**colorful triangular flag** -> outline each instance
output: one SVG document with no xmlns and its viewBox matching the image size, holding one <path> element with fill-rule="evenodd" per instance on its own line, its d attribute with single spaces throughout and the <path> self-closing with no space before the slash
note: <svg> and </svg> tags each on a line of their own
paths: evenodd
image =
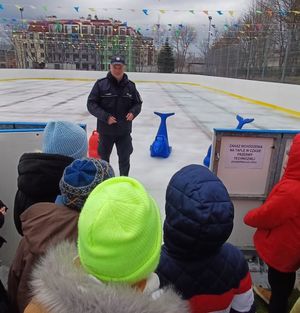
<svg viewBox="0 0 300 313">
<path fill-rule="evenodd" d="M 266 12 L 271 18 L 273 15 L 273 11 L 271 9 L 267 9 L 269 10 L 266 10 Z"/>
<path fill-rule="evenodd" d="M 287 14 L 286 10 L 282 9 L 279 10 L 279 15 L 282 16 L 286 16 Z"/>
</svg>

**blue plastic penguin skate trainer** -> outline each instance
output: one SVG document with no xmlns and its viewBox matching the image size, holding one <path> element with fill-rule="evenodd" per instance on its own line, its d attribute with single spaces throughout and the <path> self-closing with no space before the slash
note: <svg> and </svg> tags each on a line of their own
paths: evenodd
<svg viewBox="0 0 300 313">
<path fill-rule="evenodd" d="M 159 128 L 156 136 L 154 141 L 150 147 L 150 153 L 151 157 L 161 157 L 166 158 L 170 155 L 172 148 L 173 147 L 169 146 L 167 130 L 166 121 L 166 119 L 170 116 L 174 115 L 176 113 L 163 113 L 155 112 L 153 113 L 159 116 L 160 116 L 161 120 Z"/>
</svg>

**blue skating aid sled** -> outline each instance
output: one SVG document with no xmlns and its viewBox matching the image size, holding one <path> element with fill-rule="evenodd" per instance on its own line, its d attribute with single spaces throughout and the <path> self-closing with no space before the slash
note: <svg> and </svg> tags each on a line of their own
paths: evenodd
<svg viewBox="0 0 300 313">
<path fill-rule="evenodd" d="M 254 118 L 245 118 L 245 119 L 239 115 L 236 115 L 236 119 L 238 120 L 238 124 L 236 128 L 237 129 L 242 129 L 242 128 L 245 124 L 250 123 L 254 121 Z M 211 166 L 210 165 L 211 152 L 212 146 L 210 145 L 208 149 L 207 154 L 204 159 L 203 161 L 203 165 L 205 165 L 207 167 Z"/>
<path fill-rule="evenodd" d="M 176 113 L 164 113 L 154 112 L 154 114 L 158 115 L 161 119 L 160 125 L 156 136 L 154 141 L 150 147 L 151 157 L 161 157 L 166 158 L 170 155 L 172 148 L 173 147 L 169 146 L 168 139 L 167 128 L 166 123 L 166 119 L 170 116 L 174 115 Z"/>
</svg>

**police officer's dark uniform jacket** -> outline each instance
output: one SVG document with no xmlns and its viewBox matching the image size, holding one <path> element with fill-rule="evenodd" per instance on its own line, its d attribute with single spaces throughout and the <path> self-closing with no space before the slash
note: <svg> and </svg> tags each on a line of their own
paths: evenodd
<svg viewBox="0 0 300 313">
<path fill-rule="evenodd" d="M 123 136 L 131 133 L 132 126 L 131 122 L 126 121 L 126 115 L 131 112 L 135 117 L 140 113 L 142 101 L 134 83 L 128 79 L 127 75 L 125 74 L 120 82 L 117 81 L 110 72 L 109 72 L 105 78 L 97 80 L 88 98 L 88 102 L 87 104 L 89 112 L 97 118 L 97 129 L 100 134 Z M 114 116 L 118 120 L 116 124 L 109 125 L 107 123 L 109 116 Z"/>
<path fill-rule="evenodd" d="M 109 72 L 105 78 L 97 80 L 88 98 L 87 105 L 88 111 L 97 118 L 97 130 L 100 135 L 100 141 L 105 139 L 107 143 L 111 145 L 111 149 L 114 142 L 116 143 L 119 157 L 120 171 L 122 171 L 122 167 L 127 166 L 122 163 L 122 159 L 129 164 L 129 157 L 132 152 L 131 136 L 130 135 L 132 128 L 132 122 L 126 120 L 126 115 L 131 112 L 136 117 L 141 111 L 142 100 L 133 82 L 129 80 L 127 75 L 124 73 L 122 80 L 118 82 L 116 78 Z M 110 125 L 107 122 L 110 116 L 114 116 L 118 122 Z M 101 155 L 102 158 L 109 162 L 109 156 L 111 151 L 109 151 L 107 156 L 105 155 Z M 122 137 L 123 144 L 118 148 L 118 137 Z"/>
</svg>

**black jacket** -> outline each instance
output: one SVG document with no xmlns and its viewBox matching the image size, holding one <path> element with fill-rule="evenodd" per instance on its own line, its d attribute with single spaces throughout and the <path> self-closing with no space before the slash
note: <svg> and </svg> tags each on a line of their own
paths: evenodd
<svg viewBox="0 0 300 313">
<path fill-rule="evenodd" d="M 96 81 L 88 98 L 87 105 L 88 111 L 97 118 L 97 129 L 100 134 L 112 135 L 117 136 L 126 135 L 131 133 L 132 123 L 126 120 L 126 114 L 131 113 L 136 117 L 141 111 L 142 100 L 133 82 L 129 80 L 125 73 L 120 83 L 115 79 L 110 72 L 109 72 L 105 78 Z M 118 122 L 109 126 L 107 122 L 109 116 L 114 116 Z"/>
<path fill-rule="evenodd" d="M 56 198 L 60 193 L 59 182 L 62 176 L 64 170 L 74 159 L 70 157 L 56 154 L 36 153 L 25 153 L 20 158 L 18 166 L 18 189 L 15 197 L 14 208 L 14 220 L 17 231 L 22 235 L 22 229 L 20 215 L 30 206 L 39 202 L 54 202 Z"/>
<path fill-rule="evenodd" d="M 0 313 L 7 313 L 9 312 L 8 307 L 8 299 L 6 290 L 3 285 L 0 279 Z M 4 222 L 4 215 L 0 213 L 0 228 L 3 226 Z M 6 243 L 5 239 L 0 236 L 0 248 L 5 241 Z M 0 199 L 0 208 L 4 207 L 2 206 L 6 207 L 6 206 Z"/>
<path fill-rule="evenodd" d="M 0 313 L 9 313 L 8 304 L 8 300 L 7 293 L 0 279 Z"/>
</svg>

